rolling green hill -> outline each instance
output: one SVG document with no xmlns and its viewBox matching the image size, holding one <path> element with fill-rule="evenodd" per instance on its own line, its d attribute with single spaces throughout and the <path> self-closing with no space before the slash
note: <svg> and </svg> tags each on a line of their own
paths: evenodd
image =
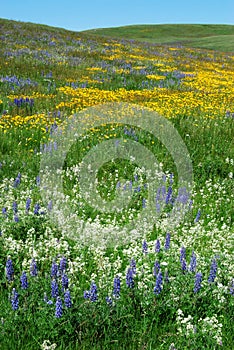
<svg viewBox="0 0 234 350">
<path fill-rule="evenodd" d="M 217 50 L 227 52 L 234 52 L 234 25 L 200 24 L 162 24 L 158 25 L 132 25 L 119 27 L 94 29 L 78 32 L 83 36 L 94 37 L 110 37 L 120 39 L 132 40 L 161 44 L 180 45 L 188 47 Z M 39 33 L 44 30 L 53 33 L 78 33 L 61 28 L 53 27 L 45 25 L 23 22 L 19 22 L 0 18 L 0 26 L 4 28 L 6 31 L 11 29 L 14 24 L 19 24 L 28 31 L 30 29 Z"/>
<path fill-rule="evenodd" d="M 83 32 L 95 35 L 107 36 L 116 38 L 131 39 L 138 41 L 145 41 L 160 44 L 180 44 L 187 47 L 194 47 L 212 49 L 223 51 L 227 51 L 234 52 L 234 25 L 186 24 L 163 24 L 161 25 L 135 25 L 110 28 L 104 28 L 89 30 Z"/>
</svg>

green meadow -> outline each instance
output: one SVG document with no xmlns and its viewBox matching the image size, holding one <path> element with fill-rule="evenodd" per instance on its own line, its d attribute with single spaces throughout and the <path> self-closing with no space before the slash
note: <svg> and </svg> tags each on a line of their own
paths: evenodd
<svg viewBox="0 0 234 350">
<path fill-rule="evenodd" d="M 120 39 L 122 38 L 161 44 L 162 43 L 171 45 L 176 44 L 180 44 L 186 47 L 193 47 L 218 50 L 222 51 L 233 52 L 233 42 L 234 28 L 232 25 L 186 24 L 165 24 L 161 25 L 135 25 L 119 27 L 94 29 L 83 32 L 89 34 L 113 37 Z"/>
<path fill-rule="evenodd" d="M 234 335 L 234 189 L 233 180 L 234 158 L 234 25 L 140 25 L 75 32 L 43 25 L 0 19 L 0 286 L 0 349 L 52 349 L 123 349 L 130 350 L 233 349 Z"/>
</svg>

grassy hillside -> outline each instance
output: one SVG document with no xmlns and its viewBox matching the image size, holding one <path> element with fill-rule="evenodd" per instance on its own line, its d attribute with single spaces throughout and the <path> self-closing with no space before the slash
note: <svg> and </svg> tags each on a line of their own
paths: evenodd
<svg viewBox="0 0 234 350">
<path fill-rule="evenodd" d="M 172 350 L 186 349 L 199 350 L 212 349 L 233 350 L 234 338 L 234 269 L 233 258 L 234 236 L 234 185 L 233 176 L 234 152 L 234 53 L 123 39 L 77 32 L 41 25 L 4 20 L 0 20 L 0 290 L 0 350 L 90 350 Z M 194 46 L 200 41 L 204 45 L 223 45 L 224 39 L 233 37 L 228 26 L 209 26 L 210 37 L 201 25 L 199 35 L 191 30 L 189 34 Z M 161 33 L 161 38 L 180 41 L 185 35 L 182 26 L 171 26 L 171 33 Z M 170 26 L 159 26 L 162 30 Z"/>
<path fill-rule="evenodd" d="M 171 24 L 149 25 L 133 25 L 109 28 L 101 28 L 78 32 L 67 30 L 63 28 L 52 27 L 46 25 L 22 22 L 13 21 L 0 18 L 0 28 L 4 27 L 4 31 L 11 30 L 14 25 L 20 25 L 22 29 L 33 31 L 39 35 L 46 31 L 51 34 L 55 34 L 75 36 L 79 33 L 80 36 L 88 39 L 94 36 L 99 39 L 107 37 L 119 39 L 124 39 L 159 44 L 182 45 L 188 47 L 217 50 L 227 52 L 234 52 L 234 25 L 188 24 Z"/>
<path fill-rule="evenodd" d="M 109 28 L 104 28 L 85 31 L 85 33 L 91 33 L 95 35 L 100 35 L 113 37 L 117 38 L 132 39 L 139 41 L 144 41 L 161 44 L 168 43 L 172 44 L 173 43 L 177 44 L 180 43 L 187 47 L 195 47 L 219 50 L 224 51 L 234 51 L 234 25 L 220 25 L 198 24 L 166 24 L 164 25 L 138 25 Z"/>
</svg>

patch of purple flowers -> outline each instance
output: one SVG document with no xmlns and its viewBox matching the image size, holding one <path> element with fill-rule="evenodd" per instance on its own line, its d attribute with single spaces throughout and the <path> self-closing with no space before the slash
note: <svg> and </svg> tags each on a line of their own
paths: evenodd
<svg viewBox="0 0 234 350">
<path fill-rule="evenodd" d="M 197 293 L 201 288 L 202 277 L 202 273 L 201 272 L 197 272 L 199 273 L 196 273 L 195 277 L 194 288 L 194 293 Z"/>
<path fill-rule="evenodd" d="M 213 283 L 216 277 L 217 271 L 217 260 L 214 258 L 212 261 L 210 268 L 210 271 L 208 279 L 208 283 Z"/>
<path fill-rule="evenodd" d="M 14 281 L 13 280 L 14 274 L 14 270 L 12 261 L 10 257 L 9 256 L 6 262 L 6 275 L 8 282 Z"/>
<path fill-rule="evenodd" d="M 27 275 L 25 271 L 24 270 L 20 278 L 21 283 L 21 287 L 22 289 L 26 289 L 28 288 L 28 284 Z"/>
<path fill-rule="evenodd" d="M 12 291 L 11 302 L 12 308 L 15 312 L 19 307 L 19 303 L 18 294 L 15 288 L 14 287 Z"/>
<path fill-rule="evenodd" d="M 156 281 L 154 289 L 154 293 L 157 295 L 161 293 L 162 289 L 163 278 L 162 273 L 160 270 L 156 278 Z"/>
</svg>

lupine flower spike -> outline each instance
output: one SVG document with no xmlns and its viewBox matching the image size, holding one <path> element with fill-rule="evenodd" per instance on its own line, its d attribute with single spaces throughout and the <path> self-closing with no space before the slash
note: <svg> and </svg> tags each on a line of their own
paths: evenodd
<svg viewBox="0 0 234 350">
<path fill-rule="evenodd" d="M 62 302 L 62 301 L 59 296 L 58 296 L 56 300 L 55 316 L 57 318 L 61 318 L 63 313 Z"/>
<path fill-rule="evenodd" d="M 64 303 L 67 308 L 71 308 L 72 305 L 70 291 L 68 290 L 67 289 L 64 293 Z"/>
<path fill-rule="evenodd" d="M 155 244 L 155 252 L 158 253 L 160 252 L 160 242 L 158 238 Z"/>
<path fill-rule="evenodd" d="M 157 276 L 155 285 L 154 289 L 154 293 L 157 295 L 161 293 L 162 289 L 162 287 L 163 277 L 161 272 L 160 270 Z"/>
<path fill-rule="evenodd" d="M 211 264 L 209 277 L 208 278 L 208 282 L 210 283 L 214 282 L 214 281 L 216 277 L 217 271 L 217 262 L 215 258 L 214 258 Z"/>
<path fill-rule="evenodd" d="M 28 287 L 28 283 L 27 276 L 25 271 L 24 270 L 20 278 L 21 284 L 21 288 L 23 289 L 27 289 Z"/>
<path fill-rule="evenodd" d="M 115 298 L 119 298 L 120 294 L 120 290 L 121 286 L 120 278 L 118 277 L 119 276 L 115 277 L 113 285 L 113 295 Z"/>
<path fill-rule="evenodd" d="M 33 257 L 30 267 L 30 272 L 31 276 L 35 276 L 33 277 L 37 276 L 38 273 L 37 268 L 37 264 L 34 258 Z"/>
<path fill-rule="evenodd" d="M 142 246 L 142 251 L 145 255 L 146 254 L 148 253 L 148 246 L 146 241 L 144 239 Z"/>
<path fill-rule="evenodd" d="M 165 250 L 168 250 L 170 247 L 170 240 L 171 236 L 170 238 L 170 233 L 167 233 L 165 243 Z"/>
<path fill-rule="evenodd" d="M 10 256 L 7 258 L 6 265 L 6 275 L 8 282 L 11 282 L 13 280 L 14 272 L 13 264 L 11 259 Z"/>
<path fill-rule="evenodd" d="M 201 288 L 202 277 L 202 273 L 198 272 L 197 274 L 196 272 L 195 278 L 194 289 L 194 293 L 197 293 Z"/>
<path fill-rule="evenodd" d="M 129 267 L 126 275 L 126 283 L 127 287 L 132 288 L 134 287 L 133 271 L 131 268 L 130 268 Z"/>
<path fill-rule="evenodd" d="M 14 287 L 12 291 L 11 302 L 12 308 L 15 312 L 19 307 L 19 305 L 18 294 L 17 292 Z"/>
</svg>

